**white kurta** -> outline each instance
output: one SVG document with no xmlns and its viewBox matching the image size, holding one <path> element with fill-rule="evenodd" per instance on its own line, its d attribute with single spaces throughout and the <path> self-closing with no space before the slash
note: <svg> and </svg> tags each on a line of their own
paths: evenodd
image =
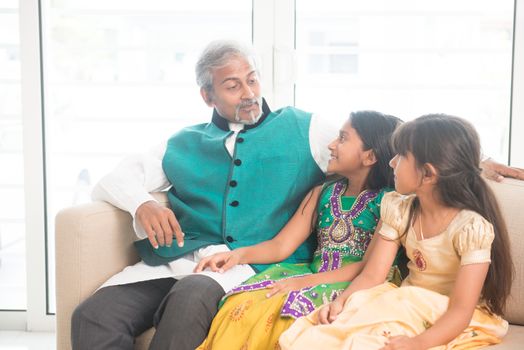
<svg viewBox="0 0 524 350">
<path fill-rule="evenodd" d="M 155 199 L 148 193 L 165 190 L 171 186 L 162 169 L 162 161 L 167 145 L 167 141 L 142 155 L 129 156 L 121 162 L 116 169 L 101 179 L 93 190 L 92 199 L 106 201 L 125 211 L 129 212 L 133 217 L 133 223 L 136 234 L 139 239 L 147 238 L 147 234 L 137 221 L 135 215 L 137 208 L 143 203 Z M 148 266 L 142 261 L 132 266 L 127 267 L 104 283 L 103 287 L 169 277 L 179 279 L 194 273 L 193 270 L 197 263 L 203 258 L 219 252 L 228 251 L 226 244 L 208 246 L 187 254 L 167 264 L 159 266 Z M 309 133 L 310 148 L 312 157 L 325 173 L 330 154 L 327 145 L 338 135 L 338 128 L 323 120 L 317 115 L 312 115 Z M 218 282 L 227 292 L 256 273 L 248 264 L 237 266 L 223 273 L 218 273 L 207 270 L 200 273 L 209 276 Z M 229 123 L 230 130 L 235 131 L 226 141 L 226 148 L 232 156 L 234 151 L 236 135 L 244 126 L 240 124 Z"/>
</svg>

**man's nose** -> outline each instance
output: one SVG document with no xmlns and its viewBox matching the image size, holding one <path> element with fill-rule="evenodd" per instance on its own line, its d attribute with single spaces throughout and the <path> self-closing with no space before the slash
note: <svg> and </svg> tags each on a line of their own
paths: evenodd
<svg viewBox="0 0 524 350">
<path fill-rule="evenodd" d="M 247 99 L 251 99 L 255 97 L 255 95 L 253 91 L 249 85 L 245 84 L 243 85 L 242 98 Z"/>
</svg>

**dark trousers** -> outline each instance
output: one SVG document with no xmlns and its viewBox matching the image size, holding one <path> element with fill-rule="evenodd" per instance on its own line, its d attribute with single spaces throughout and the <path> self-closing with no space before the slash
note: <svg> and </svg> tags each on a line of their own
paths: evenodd
<svg viewBox="0 0 524 350">
<path fill-rule="evenodd" d="M 76 308 L 72 317 L 72 345 L 74 350 L 133 349 L 134 338 L 153 326 L 157 327 L 149 349 L 157 350 L 172 349 L 182 350 L 189 349 L 194 350 L 205 339 L 213 318 L 217 311 L 218 302 L 224 294 L 222 287 L 210 277 L 199 275 L 192 275 L 177 281 L 171 278 L 167 278 L 102 288 Z"/>
</svg>

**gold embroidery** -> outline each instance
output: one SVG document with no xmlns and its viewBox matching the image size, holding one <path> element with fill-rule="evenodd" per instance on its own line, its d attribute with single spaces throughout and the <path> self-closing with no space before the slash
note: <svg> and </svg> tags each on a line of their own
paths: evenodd
<svg viewBox="0 0 524 350">
<path fill-rule="evenodd" d="M 265 332 L 268 333 L 271 329 L 273 325 L 274 321 L 274 314 L 272 314 L 267 318 L 265 326 Z"/>
<path fill-rule="evenodd" d="M 231 311 L 229 316 L 230 320 L 235 322 L 241 320 L 243 317 L 245 312 L 249 309 L 253 302 L 251 299 L 250 299 L 238 305 Z"/>
</svg>

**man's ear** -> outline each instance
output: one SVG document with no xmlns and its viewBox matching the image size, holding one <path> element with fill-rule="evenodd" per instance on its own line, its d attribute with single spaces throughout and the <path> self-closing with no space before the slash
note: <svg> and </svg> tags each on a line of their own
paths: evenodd
<svg viewBox="0 0 524 350">
<path fill-rule="evenodd" d="M 367 166 L 371 166 L 377 162 L 377 158 L 376 158 L 375 154 L 372 149 L 368 149 L 370 150 L 365 151 L 363 162 L 363 165 Z"/>
<path fill-rule="evenodd" d="M 436 184 L 438 177 L 438 172 L 436 168 L 430 163 L 425 163 L 423 166 L 423 180 L 422 178 L 423 183 L 432 184 Z"/>
<path fill-rule="evenodd" d="M 206 90 L 207 89 L 202 88 L 200 89 L 200 93 L 205 103 L 210 107 L 214 107 L 214 106 L 211 94 Z"/>
</svg>

